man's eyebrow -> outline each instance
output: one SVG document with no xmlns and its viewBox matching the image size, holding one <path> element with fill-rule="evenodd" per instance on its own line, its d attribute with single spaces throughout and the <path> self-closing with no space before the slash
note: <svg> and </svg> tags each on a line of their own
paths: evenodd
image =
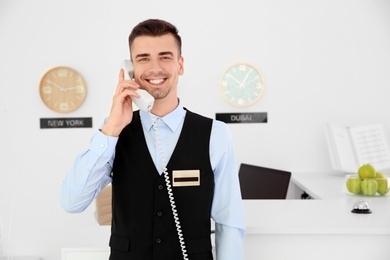
<svg viewBox="0 0 390 260">
<path fill-rule="evenodd" d="M 164 52 L 160 52 L 159 54 L 160 56 L 169 55 L 173 56 L 173 53 L 170 51 L 166 51 Z"/>
<path fill-rule="evenodd" d="M 147 53 L 142 53 L 135 56 L 137 57 L 134 58 L 144 57 L 148 57 L 151 55 Z"/>
</svg>

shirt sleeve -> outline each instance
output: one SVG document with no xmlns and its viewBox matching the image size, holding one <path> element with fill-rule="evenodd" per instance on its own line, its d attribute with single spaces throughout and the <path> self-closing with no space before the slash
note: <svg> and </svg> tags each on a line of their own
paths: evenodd
<svg viewBox="0 0 390 260">
<path fill-rule="evenodd" d="M 214 120 L 211 136 L 210 145 L 210 157 L 212 166 L 214 171 L 215 187 L 211 216 L 215 222 L 216 230 L 215 238 L 216 252 L 216 260 L 239 260 L 243 259 L 243 244 L 245 233 L 244 213 L 238 176 L 238 171 L 232 138 L 229 130 L 226 124 L 222 122 Z"/>
<path fill-rule="evenodd" d="M 111 175 L 112 171 L 112 167 L 115 155 L 115 149 L 118 138 L 104 135 L 99 129 L 92 138 L 89 148 L 77 156 L 72 167 L 65 177 L 61 190 L 61 205 L 65 211 L 72 213 L 76 213 L 84 211 L 91 203 L 101 190 L 103 188 L 112 181 Z"/>
</svg>

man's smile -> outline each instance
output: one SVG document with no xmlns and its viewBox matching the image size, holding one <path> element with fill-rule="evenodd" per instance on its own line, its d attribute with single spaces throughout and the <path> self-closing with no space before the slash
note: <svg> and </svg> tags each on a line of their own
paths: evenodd
<svg viewBox="0 0 390 260">
<path fill-rule="evenodd" d="M 167 79 L 163 78 L 158 78 L 160 79 L 147 79 L 145 80 L 152 84 L 157 85 L 162 83 Z"/>
</svg>

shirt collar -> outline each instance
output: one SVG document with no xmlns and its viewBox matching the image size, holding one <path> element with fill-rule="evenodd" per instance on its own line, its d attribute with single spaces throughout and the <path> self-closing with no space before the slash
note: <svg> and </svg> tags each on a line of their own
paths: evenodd
<svg viewBox="0 0 390 260">
<path fill-rule="evenodd" d="M 161 118 L 166 125 L 170 128 L 172 132 L 175 132 L 181 123 L 184 118 L 186 114 L 186 111 L 181 104 L 180 99 L 177 107 L 173 111 Z M 152 122 L 150 114 L 146 112 L 140 110 L 140 116 L 143 127 L 148 131 L 152 128 Z M 160 117 L 154 115 L 158 120 Z"/>
</svg>

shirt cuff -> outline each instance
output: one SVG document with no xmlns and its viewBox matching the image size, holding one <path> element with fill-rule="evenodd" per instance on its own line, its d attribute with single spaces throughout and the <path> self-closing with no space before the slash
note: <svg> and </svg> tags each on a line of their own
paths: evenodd
<svg viewBox="0 0 390 260">
<path fill-rule="evenodd" d="M 90 149 L 91 151 L 99 156 L 108 157 L 113 157 L 115 153 L 115 148 L 119 137 L 115 137 L 104 135 L 100 130 L 96 132 L 92 138 L 90 145 Z"/>
</svg>

